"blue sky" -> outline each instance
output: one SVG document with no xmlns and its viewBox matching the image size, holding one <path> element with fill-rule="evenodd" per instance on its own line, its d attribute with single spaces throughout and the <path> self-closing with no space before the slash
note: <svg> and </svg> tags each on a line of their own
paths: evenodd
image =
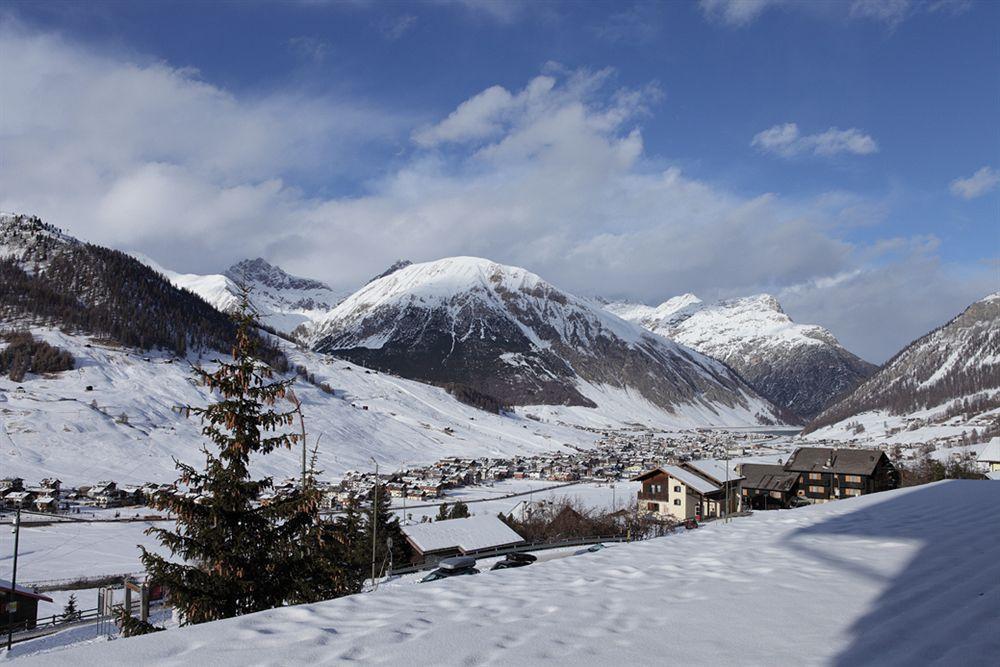
<svg viewBox="0 0 1000 667">
<path fill-rule="evenodd" d="M 0 70 L 5 112 L 0 118 L 0 147 L 4 147 L 0 208 L 33 211 L 85 238 L 143 252 L 178 270 L 214 272 L 245 255 L 262 255 L 293 271 L 350 287 L 400 256 L 424 261 L 452 254 L 475 254 L 526 267 L 570 291 L 655 302 L 688 290 L 710 299 L 773 291 L 795 319 L 827 325 L 850 348 L 876 362 L 961 310 L 968 302 L 1000 288 L 1000 131 L 1000 3 L 906 0 L 795 3 L 773 0 L 654 3 L 468 2 L 0 3 L 0 53 L 11 66 Z"/>
</svg>

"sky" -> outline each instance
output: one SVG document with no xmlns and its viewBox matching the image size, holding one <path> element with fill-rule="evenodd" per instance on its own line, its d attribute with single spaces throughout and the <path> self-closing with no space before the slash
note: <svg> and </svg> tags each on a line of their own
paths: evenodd
<svg viewBox="0 0 1000 667">
<path fill-rule="evenodd" d="M 143 253 L 175 271 L 216 274 L 243 257 L 262 256 L 294 274 L 323 279 L 337 289 L 354 288 L 399 258 L 422 261 L 470 254 L 527 268 L 568 292 L 654 304 L 689 291 L 708 301 L 771 292 L 795 321 L 825 325 L 853 352 L 878 363 L 1000 285 L 1000 3 L 956 0 L 709 0 L 661 3 L 435 1 L 419 2 L 76 2 L 0 2 L 0 210 L 35 214 L 85 240 Z"/>
</svg>

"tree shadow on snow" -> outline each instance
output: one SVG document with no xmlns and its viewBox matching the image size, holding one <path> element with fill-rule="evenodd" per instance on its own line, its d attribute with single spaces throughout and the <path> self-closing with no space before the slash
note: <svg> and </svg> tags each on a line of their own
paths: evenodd
<svg viewBox="0 0 1000 667">
<path fill-rule="evenodd" d="M 882 592 L 868 611 L 850 626 L 851 642 L 832 661 L 834 665 L 920 665 L 927 664 L 1000 665 L 1000 482 L 956 480 L 918 487 L 794 532 L 790 540 L 792 547 L 835 569 L 871 580 Z M 892 541 L 921 543 L 916 555 L 897 575 L 888 575 L 856 558 L 848 560 L 824 552 L 821 546 L 807 544 L 808 538 L 837 535 L 886 541 L 885 549 L 893 549 Z M 829 614 L 838 614 L 838 609 L 830 607 Z"/>
</svg>

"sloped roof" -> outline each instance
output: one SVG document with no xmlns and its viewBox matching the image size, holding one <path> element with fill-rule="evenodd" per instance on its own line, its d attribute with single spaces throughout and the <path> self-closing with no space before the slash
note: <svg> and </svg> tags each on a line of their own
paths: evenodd
<svg viewBox="0 0 1000 667">
<path fill-rule="evenodd" d="M 704 494 L 720 491 L 720 487 L 692 472 L 676 466 L 670 465 L 661 467 L 663 470 L 686 485 L 698 492 Z"/>
<path fill-rule="evenodd" d="M 742 478 L 742 476 L 735 471 L 733 464 L 729 463 L 728 478 L 727 477 L 727 462 L 711 459 L 704 459 L 686 462 L 683 466 L 693 468 L 696 472 L 719 484 L 724 484 L 727 480 L 731 482 Z"/>
<path fill-rule="evenodd" d="M 1000 437 L 994 437 L 980 452 L 977 461 L 983 463 L 1000 462 Z"/>
<path fill-rule="evenodd" d="M 19 585 L 13 587 L 16 594 L 38 600 L 42 600 L 50 603 L 54 601 L 46 596 L 34 592 Z M 0 579 L 0 592 L 5 594 L 11 590 L 11 581 Z"/>
<path fill-rule="evenodd" d="M 760 489 L 770 491 L 788 492 L 797 481 L 799 473 L 786 471 L 782 465 L 770 464 L 757 464 L 747 463 L 742 466 L 742 472 L 744 476 L 743 488 Z"/>
<path fill-rule="evenodd" d="M 784 467 L 787 471 L 804 472 L 834 472 L 842 474 L 852 474 L 869 475 L 873 473 L 884 452 L 876 449 L 850 449 L 802 447 L 795 451 Z"/>
<path fill-rule="evenodd" d="M 425 553 L 442 550 L 457 548 L 465 553 L 523 542 L 523 538 L 497 517 L 492 515 L 467 517 L 401 527 L 403 532 L 416 548 Z"/>
</svg>

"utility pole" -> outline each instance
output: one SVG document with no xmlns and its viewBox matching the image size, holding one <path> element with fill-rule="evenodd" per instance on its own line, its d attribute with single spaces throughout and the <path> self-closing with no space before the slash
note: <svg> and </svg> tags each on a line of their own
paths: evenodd
<svg viewBox="0 0 1000 667">
<path fill-rule="evenodd" d="M 13 618 L 14 616 L 14 591 L 16 590 L 17 572 L 17 566 L 19 542 L 19 533 L 21 512 L 19 507 L 16 513 L 13 532 L 14 532 L 14 543 L 13 566 L 11 585 L 7 597 L 8 624 L 7 651 L 10 652 L 12 648 Z"/>
<path fill-rule="evenodd" d="M 378 493 L 379 478 L 378 475 L 378 464 L 374 457 L 370 457 L 375 466 L 375 482 L 373 490 L 372 519 L 372 544 L 371 577 L 373 590 L 375 586 L 376 558 L 377 513 Z"/>
</svg>

